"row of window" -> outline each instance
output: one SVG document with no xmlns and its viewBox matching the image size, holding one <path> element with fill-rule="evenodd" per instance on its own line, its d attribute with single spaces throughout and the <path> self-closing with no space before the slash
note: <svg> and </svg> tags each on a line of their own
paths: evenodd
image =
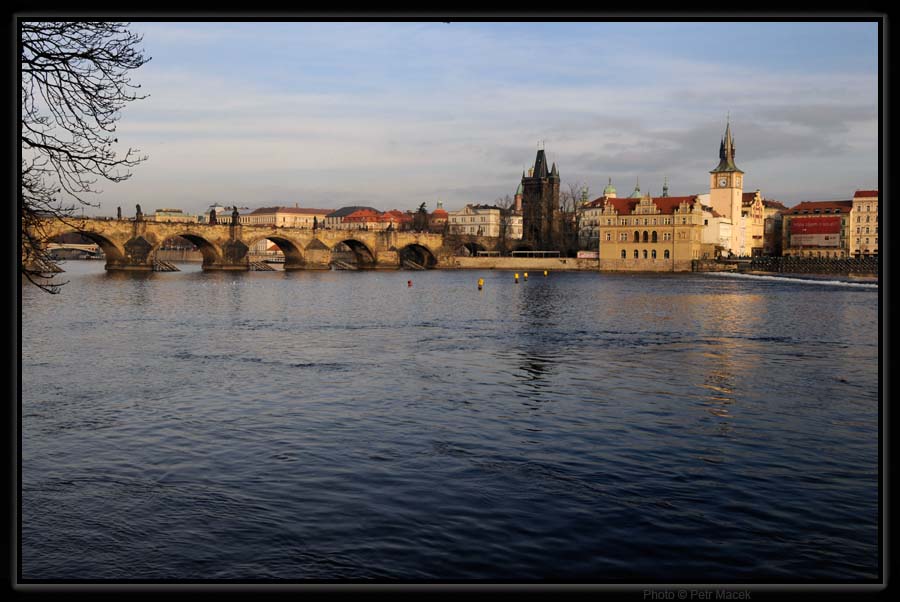
<svg viewBox="0 0 900 602">
<path fill-rule="evenodd" d="M 657 257 L 657 250 L 651 250 L 648 257 L 648 250 L 644 249 L 642 253 L 643 258 L 646 259 L 650 258 L 655 260 Z M 633 259 L 638 259 L 642 257 L 638 249 L 633 249 Z M 663 259 L 670 259 L 670 250 L 664 250 L 663 255 Z M 627 259 L 627 252 L 623 249 L 620 255 L 621 259 Z"/>
</svg>

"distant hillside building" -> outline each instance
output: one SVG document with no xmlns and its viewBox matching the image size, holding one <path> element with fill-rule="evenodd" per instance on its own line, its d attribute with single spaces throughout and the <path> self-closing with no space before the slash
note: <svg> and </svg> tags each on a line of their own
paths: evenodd
<svg viewBox="0 0 900 602">
<path fill-rule="evenodd" d="M 447 211 L 443 207 L 442 201 L 437 201 L 437 208 L 429 215 L 428 222 L 428 227 L 430 232 L 435 233 L 439 233 L 443 232 L 448 223 L 449 215 Z"/>
<path fill-rule="evenodd" d="M 162 208 L 160 209 L 156 209 L 154 214 L 150 219 L 157 222 L 193 223 L 198 223 L 198 216 L 184 213 L 182 209 L 172 208 Z"/>
<path fill-rule="evenodd" d="M 311 228 L 315 225 L 323 225 L 326 216 L 334 210 L 332 209 L 300 208 L 296 203 L 294 207 L 275 206 L 258 208 L 248 213 L 242 213 L 240 217 L 240 223 L 245 225 L 286 227 L 295 228 Z"/>
<path fill-rule="evenodd" d="M 346 206 L 330 212 L 325 216 L 325 227 L 331 229 L 350 229 L 352 223 L 345 223 L 343 219 L 357 211 L 364 210 L 374 212 L 375 214 L 379 213 L 377 209 L 367 206 Z"/>
</svg>

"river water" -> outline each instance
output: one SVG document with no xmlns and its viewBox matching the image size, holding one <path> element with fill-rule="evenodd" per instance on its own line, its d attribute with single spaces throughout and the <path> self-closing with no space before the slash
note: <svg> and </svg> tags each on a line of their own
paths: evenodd
<svg viewBox="0 0 900 602">
<path fill-rule="evenodd" d="M 556 272 L 514 282 L 510 271 L 436 271 L 203 273 L 197 264 L 182 264 L 180 273 L 106 274 L 102 262 L 70 261 L 62 294 L 52 296 L 23 284 L 21 316 L 21 577 L 26 580 L 318 580 L 648 583 L 857 583 L 880 579 L 878 286 L 701 274 L 631 275 Z"/>
</svg>

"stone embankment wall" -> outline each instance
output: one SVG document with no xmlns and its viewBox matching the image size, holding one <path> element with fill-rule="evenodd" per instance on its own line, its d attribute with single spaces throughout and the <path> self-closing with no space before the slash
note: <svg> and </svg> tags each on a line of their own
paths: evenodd
<svg viewBox="0 0 900 602">
<path fill-rule="evenodd" d="M 877 257 L 854 258 L 811 258 L 789 257 L 756 257 L 742 267 L 742 271 L 753 271 L 783 273 L 834 274 L 857 274 L 878 275 L 879 262 Z"/>
<path fill-rule="evenodd" d="M 692 266 L 692 271 L 699 272 L 709 272 L 736 271 L 739 267 L 733 263 L 725 263 L 713 260 L 694 260 Z"/>
<path fill-rule="evenodd" d="M 525 271 L 530 270 L 536 273 L 545 270 L 587 270 L 596 271 L 599 267 L 599 259 L 559 258 L 498 257 L 450 257 L 445 265 L 438 267 L 471 269 L 521 270 Z"/>
</svg>

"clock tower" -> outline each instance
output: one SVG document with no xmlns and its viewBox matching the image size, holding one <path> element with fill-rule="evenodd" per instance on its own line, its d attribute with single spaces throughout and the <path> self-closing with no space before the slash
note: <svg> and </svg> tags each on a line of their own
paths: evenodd
<svg viewBox="0 0 900 602">
<path fill-rule="evenodd" d="M 710 203 L 713 209 L 731 221 L 731 237 L 730 252 L 739 253 L 740 242 L 743 177 L 744 172 L 735 166 L 734 161 L 735 148 L 729 122 L 726 126 L 725 134 L 721 142 L 719 151 L 720 161 L 717 167 L 711 171 L 710 188 Z"/>
</svg>

